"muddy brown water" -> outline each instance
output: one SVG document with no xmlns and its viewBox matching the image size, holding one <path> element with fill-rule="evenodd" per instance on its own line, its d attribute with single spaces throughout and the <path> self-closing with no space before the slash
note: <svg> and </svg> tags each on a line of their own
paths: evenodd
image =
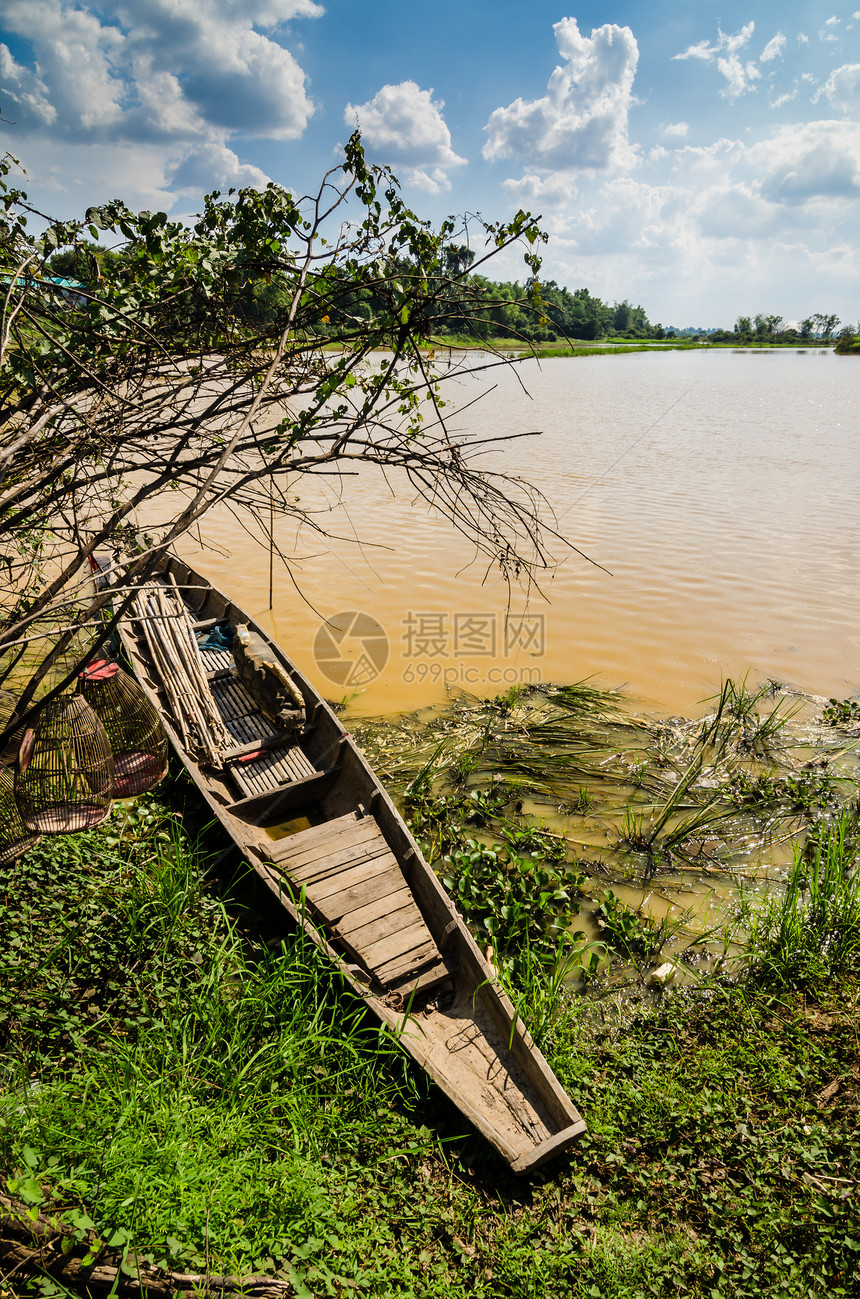
<svg viewBox="0 0 860 1299">
<path fill-rule="evenodd" d="M 273 610 L 268 610 L 268 551 L 229 515 L 210 516 L 205 536 L 222 551 L 203 550 L 189 538 L 182 553 L 269 629 L 327 698 L 348 701 L 354 714 L 390 715 L 444 702 L 448 688 L 492 696 L 519 682 L 583 680 L 628 692 L 640 711 L 698 716 L 725 676 L 778 679 L 819 695 L 845 697 L 860 687 L 860 567 L 857 562 L 860 497 L 860 364 L 822 351 L 721 351 L 554 359 L 455 383 L 454 392 L 463 405 L 484 394 L 452 423 L 476 437 L 541 431 L 539 437 L 516 440 L 487 463 L 530 481 L 550 499 L 561 534 L 601 568 L 569 550 L 542 582 L 543 596 L 513 594 L 508 620 L 504 581 L 403 483 L 390 484 L 368 469 L 336 483 L 295 482 L 295 494 L 317 511 L 329 537 L 277 524 L 278 542 L 292 558 L 289 572 L 275 567 Z M 691 909 L 702 926 L 721 922 L 731 907 L 732 880 L 690 875 L 665 882 L 615 886 L 624 899 L 655 917 Z M 764 876 L 785 871 L 791 852 L 784 846 L 765 862 Z"/>
<path fill-rule="evenodd" d="M 560 561 L 529 601 L 515 591 L 506 623 L 506 586 L 452 529 L 398 482 L 396 495 L 377 472 L 368 470 L 335 483 L 295 483 L 295 492 L 315 508 L 331 503 L 328 539 L 278 523 L 278 542 L 292 558 L 291 571 L 275 570 L 273 610 L 269 613 L 267 551 L 228 515 L 209 519 L 205 532 L 225 553 L 201 552 L 191 539 L 182 549 L 189 559 L 265 624 L 330 698 L 352 697 L 352 709 L 365 714 L 393 713 L 441 701 L 448 686 L 492 695 L 519 680 L 570 681 L 592 676 L 597 684 L 624 688 L 647 708 L 688 714 L 728 676 L 776 677 L 820 694 L 845 696 L 860 684 L 860 567 L 857 562 L 860 491 L 860 365 L 822 351 L 717 352 L 636 354 L 525 363 L 512 372 L 457 382 L 454 391 L 463 404 L 485 394 L 453 423 L 476 436 L 541 430 L 538 437 L 513 441 L 491 464 L 533 482 L 552 502 L 562 535 L 603 568 L 557 547 Z M 367 614 L 365 621 L 341 617 L 327 663 L 313 646 L 323 619 Z"/>
</svg>

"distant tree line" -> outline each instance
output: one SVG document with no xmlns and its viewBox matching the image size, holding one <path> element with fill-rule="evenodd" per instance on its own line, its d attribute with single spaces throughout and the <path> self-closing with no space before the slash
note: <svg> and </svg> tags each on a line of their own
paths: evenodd
<svg viewBox="0 0 860 1299">
<path fill-rule="evenodd" d="M 707 336 L 711 342 L 733 342 L 743 346 L 755 343 L 797 345 L 813 341 L 830 342 L 841 320 L 836 314 L 816 313 L 802 320 L 798 326 L 784 326 L 781 315 L 759 313 L 753 317 L 743 315 L 739 316 L 732 331 L 722 330 L 713 331 Z M 846 327 L 850 334 L 850 327 Z"/>
</svg>

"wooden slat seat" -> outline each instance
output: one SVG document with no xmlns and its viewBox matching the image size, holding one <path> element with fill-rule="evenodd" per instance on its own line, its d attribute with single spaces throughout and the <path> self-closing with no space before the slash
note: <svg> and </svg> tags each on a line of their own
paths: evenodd
<svg viewBox="0 0 860 1299">
<path fill-rule="evenodd" d="M 283 785 L 304 779 L 315 774 L 316 769 L 311 761 L 298 745 L 288 744 L 257 751 L 260 756 L 248 755 L 228 764 L 230 774 L 245 796 L 249 797 L 276 789 Z"/>
<path fill-rule="evenodd" d="M 380 984 L 395 992 L 427 991 L 451 975 L 410 891 L 401 868 L 373 816 L 360 817 L 352 813 L 272 843 L 268 856 L 299 891 L 303 887 L 308 901 L 323 920 L 331 941 L 339 942 Z"/>
<path fill-rule="evenodd" d="M 210 682 L 211 692 L 226 729 L 238 745 L 278 735 L 278 728 L 263 715 L 244 685 L 233 677 L 226 677 Z"/>
<path fill-rule="evenodd" d="M 233 666 L 234 662 L 231 650 L 224 648 L 206 648 L 198 646 L 202 662 L 209 677 L 228 671 Z"/>
</svg>

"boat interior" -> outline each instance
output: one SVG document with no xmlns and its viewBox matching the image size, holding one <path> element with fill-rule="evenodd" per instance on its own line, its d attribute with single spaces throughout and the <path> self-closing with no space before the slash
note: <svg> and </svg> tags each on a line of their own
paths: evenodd
<svg viewBox="0 0 860 1299">
<path fill-rule="evenodd" d="M 178 559 L 170 557 L 157 580 L 179 592 L 198 644 L 209 688 L 228 738 L 220 765 L 188 765 L 203 795 L 253 865 L 271 900 L 307 926 L 345 971 L 357 992 L 404 1038 L 407 1049 L 519 1172 L 539 1164 L 586 1128 L 542 1056 L 383 788 L 330 706 L 252 619 Z M 238 679 L 228 640 L 241 623 L 263 639 L 304 704 L 283 728 L 251 679 Z M 165 689 L 132 618 L 134 667 L 165 712 Z"/>
</svg>

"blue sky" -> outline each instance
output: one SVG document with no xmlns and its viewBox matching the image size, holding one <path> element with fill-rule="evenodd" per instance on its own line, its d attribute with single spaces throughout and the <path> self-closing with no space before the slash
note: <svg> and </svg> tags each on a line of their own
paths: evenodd
<svg viewBox="0 0 860 1299">
<path fill-rule="evenodd" d="M 731 325 L 738 314 L 777 313 L 790 321 L 819 310 L 856 323 L 860 311 L 860 0 L 786 0 L 781 4 L 642 5 L 450 0 L 426 4 L 389 0 L 130 0 L 0 0 L 0 106 L 4 143 L 27 167 L 30 197 L 54 215 L 76 216 L 90 203 L 117 196 L 136 206 L 189 214 L 204 190 L 276 180 L 301 191 L 314 185 L 358 121 L 370 156 L 395 168 L 410 202 L 430 219 L 470 210 L 501 219 L 522 206 L 541 214 L 550 236 L 544 273 L 573 288 L 585 285 L 610 302 L 627 296 L 664 324 Z M 522 265 L 512 255 L 497 274 L 522 277 Z"/>
</svg>

